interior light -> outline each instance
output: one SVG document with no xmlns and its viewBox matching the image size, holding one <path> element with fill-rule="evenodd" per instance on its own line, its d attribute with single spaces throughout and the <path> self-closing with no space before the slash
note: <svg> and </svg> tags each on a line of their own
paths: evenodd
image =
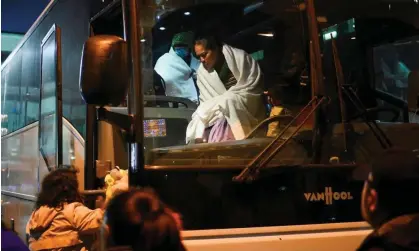
<svg viewBox="0 0 419 251">
<path fill-rule="evenodd" d="M 159 29 L 163 31 L 167 28 L 164 27 L 160 27 Z"/>
<path fill-rule="evenodd" d="M 329 39 L 335 38 L 337 37 L 337 33 L 336 31 L 332 31 L 332 32 L 327 33 L 323 35 L 324 40 L 326 41 L 327 40 L 331 40 Z"/>
<path fill-rule="evenodd" d="M 145 39 L 141 39 L 140 42 L 144 43 L 146 40 Z"/>
<path fill-rule="evenodd" d="M 191 13 L 187 11 L 188 12 L 184 12 L 184 15 L 187 16 L 191 15 Z"/>
<path fill-rule="evenodd" d="M 272 37 L 274 37 L 274 34 L 270 32 L 271 33 L 258 33 L 259 36 Z"/>
<path fill-rule="evenodd" d="M 355 40 L 357 38 L 355 37 L 351 37 L 352 40 Z"/>
</svg>

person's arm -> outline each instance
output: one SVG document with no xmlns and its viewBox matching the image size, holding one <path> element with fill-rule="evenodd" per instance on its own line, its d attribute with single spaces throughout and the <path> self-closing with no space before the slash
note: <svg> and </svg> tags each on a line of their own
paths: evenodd
<svg viewBox="0 0 419 251">
<path fill-rule="evenodd" d="M 80 203 L 80 204 L 76 205 L 75 209 L 74 210 L 74 224 L 78 231 L 82 233 L 91 233 L 96 231 L 100 229 L 102 222 L 104 214 L 104 210 L 102 209 L 98 209 L 92 210 L 85 206 Z"/>
<path fill-rule="evenodd" d="M 203 85 L 201 78 L 201 75 L 200 77 L 199 72 L 197 72 L 196 89 L 197 87 L 198 96 L 199 100 L 199 104 L 203 103 L 204 101 L 205 103 L 205 99 L 203 95 L 202 95 L 199 87 Z"/>
</svg>

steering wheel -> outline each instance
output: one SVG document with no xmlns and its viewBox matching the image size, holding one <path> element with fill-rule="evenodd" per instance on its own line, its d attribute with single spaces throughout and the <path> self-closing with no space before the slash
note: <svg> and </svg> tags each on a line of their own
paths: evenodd
<svg viewBox="0 0 419 251">
<path fill-rule="evenodd" d="M 366 111 L 359 113 L 349 118 L 347 121 L 348 122 L 359 118 L 365 116 L 370 119 L 371 115 L 376 114 L 380 112 L 390 112 L 394 115 L 393 116 L 390 121 L 391 122 L 395 122 L 399 119 L 400 115 L 400 110 L 390 107 L 381 107 L 379 106 L 377 107 L 366 109 Z"/>
</svg>

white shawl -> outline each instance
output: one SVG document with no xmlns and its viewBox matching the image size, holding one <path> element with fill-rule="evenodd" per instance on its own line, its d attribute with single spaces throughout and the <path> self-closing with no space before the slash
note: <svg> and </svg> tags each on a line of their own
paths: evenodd
<svg viewBox="0 0 419 251">
<path fill-rule="evenodd" d="M 265 110 L 263 105 L 262 96 L 263 91 L 262 82 L 262 73 L 258 64 L 253 58 L 244 51 L 224 44 L 222 51 L 225 57 L 228 66 L 238 83 L 227 90 L 221 81 L 216 71 L 207 71 L 202 65 L 198 68 L 197 75 L 197 83 L 200 94 L 200 105 L 192 116 L 192 119 L 188 126 L 186 134 L 186 142 L 195 139 L 203 137 L 205 128 L 214 125 L 217 120 L 224 117 L 230 126 L 236 140 L 242 139 L 261 121 L 265 118 Z"/>
<path fill-rule="evenodd" d="M 192 101 L 197 101 L 198 99 L 197 91 L 192 77 L 193 72 L 192 70 L 196 71 L 199 65 L 199 61 L 195 57 L 191 56 L 191 62 L 190 66 L 180 57 L 176 54 L 172 47 L 171 47 L 170 51 L 159 58 L 157 61 L 154 70 L 164 79 L 166 86 L 166 95 L 168 96 L 186 98 L 190 99 Z"/>
</svg>

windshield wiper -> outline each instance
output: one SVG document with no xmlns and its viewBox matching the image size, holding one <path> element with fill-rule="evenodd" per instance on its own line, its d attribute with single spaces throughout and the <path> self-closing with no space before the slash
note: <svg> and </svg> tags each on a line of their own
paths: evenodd
<svg viewBox="0 0 419 251">
<path fill-rule="evenodd" d="M 365 107 L 357 94 L 354 90 L 350 85 L 345 85 L 344 81 L 343 72 L 336 42 L 336 40 L 332 37 L 332 49 L 333 57 L 335 65 L 337 81 L 338 98 L 340 103 L 342 124 L 344 131 L 344 143 L 345 151 L 349 150 L 348 149 L 346 137 L 347 130 L 345 125 L 350 122 L 346 117 L 346 114 L 344 106 L 344 102 L 342 92 L 342 90 L 349 100 L 360 113 L 362 118 L 364 122 L 370 129 L 384 150 L 393 146 L 392 143 L 385 133 L 377 124 L 374 120 L 370 120 L 368 116 L 368 111 Z M 344 87 L 347 86 L 347 88 Z"/>
<path fill-rule="evenodd" d="M 330 99 L 325 97 L 316 97 L 311 100 L 279 134 L 272 141 L 260 154 L 255 157 L 239 175 L 233 177 L 233 181 L 240 182 L 250 182 L 254 181 L 257 177 L 259 173 L 260 168 L 262 168 L 273 159 L 274 156 L 293 138 L 295 134 L 299 132 L 302 127 L 310 117 L 320 106 L 324 102 Z M 282 137 L 287 131 L 290 127 L 310 106 L 311 108 L 310 112 L 304 117 L 303 121 L 299 124 L 294 132 L 292 132 L 290 136 L 284 140 Z"/>
<path fill-rule="evenodd" d="M 346 87 L 342 87 L 342 89 L 348 98 L 358 111 L 360 111 L 363 121 L 370 129 L 384 150 L 385 149 L 390 148 L 394 145 L 392 143 L 383 130 L 377 125 L 376 121 L 369 119 L 368 114 L 368 110 L 363 106 L 362 102 L 356 93 L 350 85 L 349 87 L 345 88 Z"/>
</svg>

